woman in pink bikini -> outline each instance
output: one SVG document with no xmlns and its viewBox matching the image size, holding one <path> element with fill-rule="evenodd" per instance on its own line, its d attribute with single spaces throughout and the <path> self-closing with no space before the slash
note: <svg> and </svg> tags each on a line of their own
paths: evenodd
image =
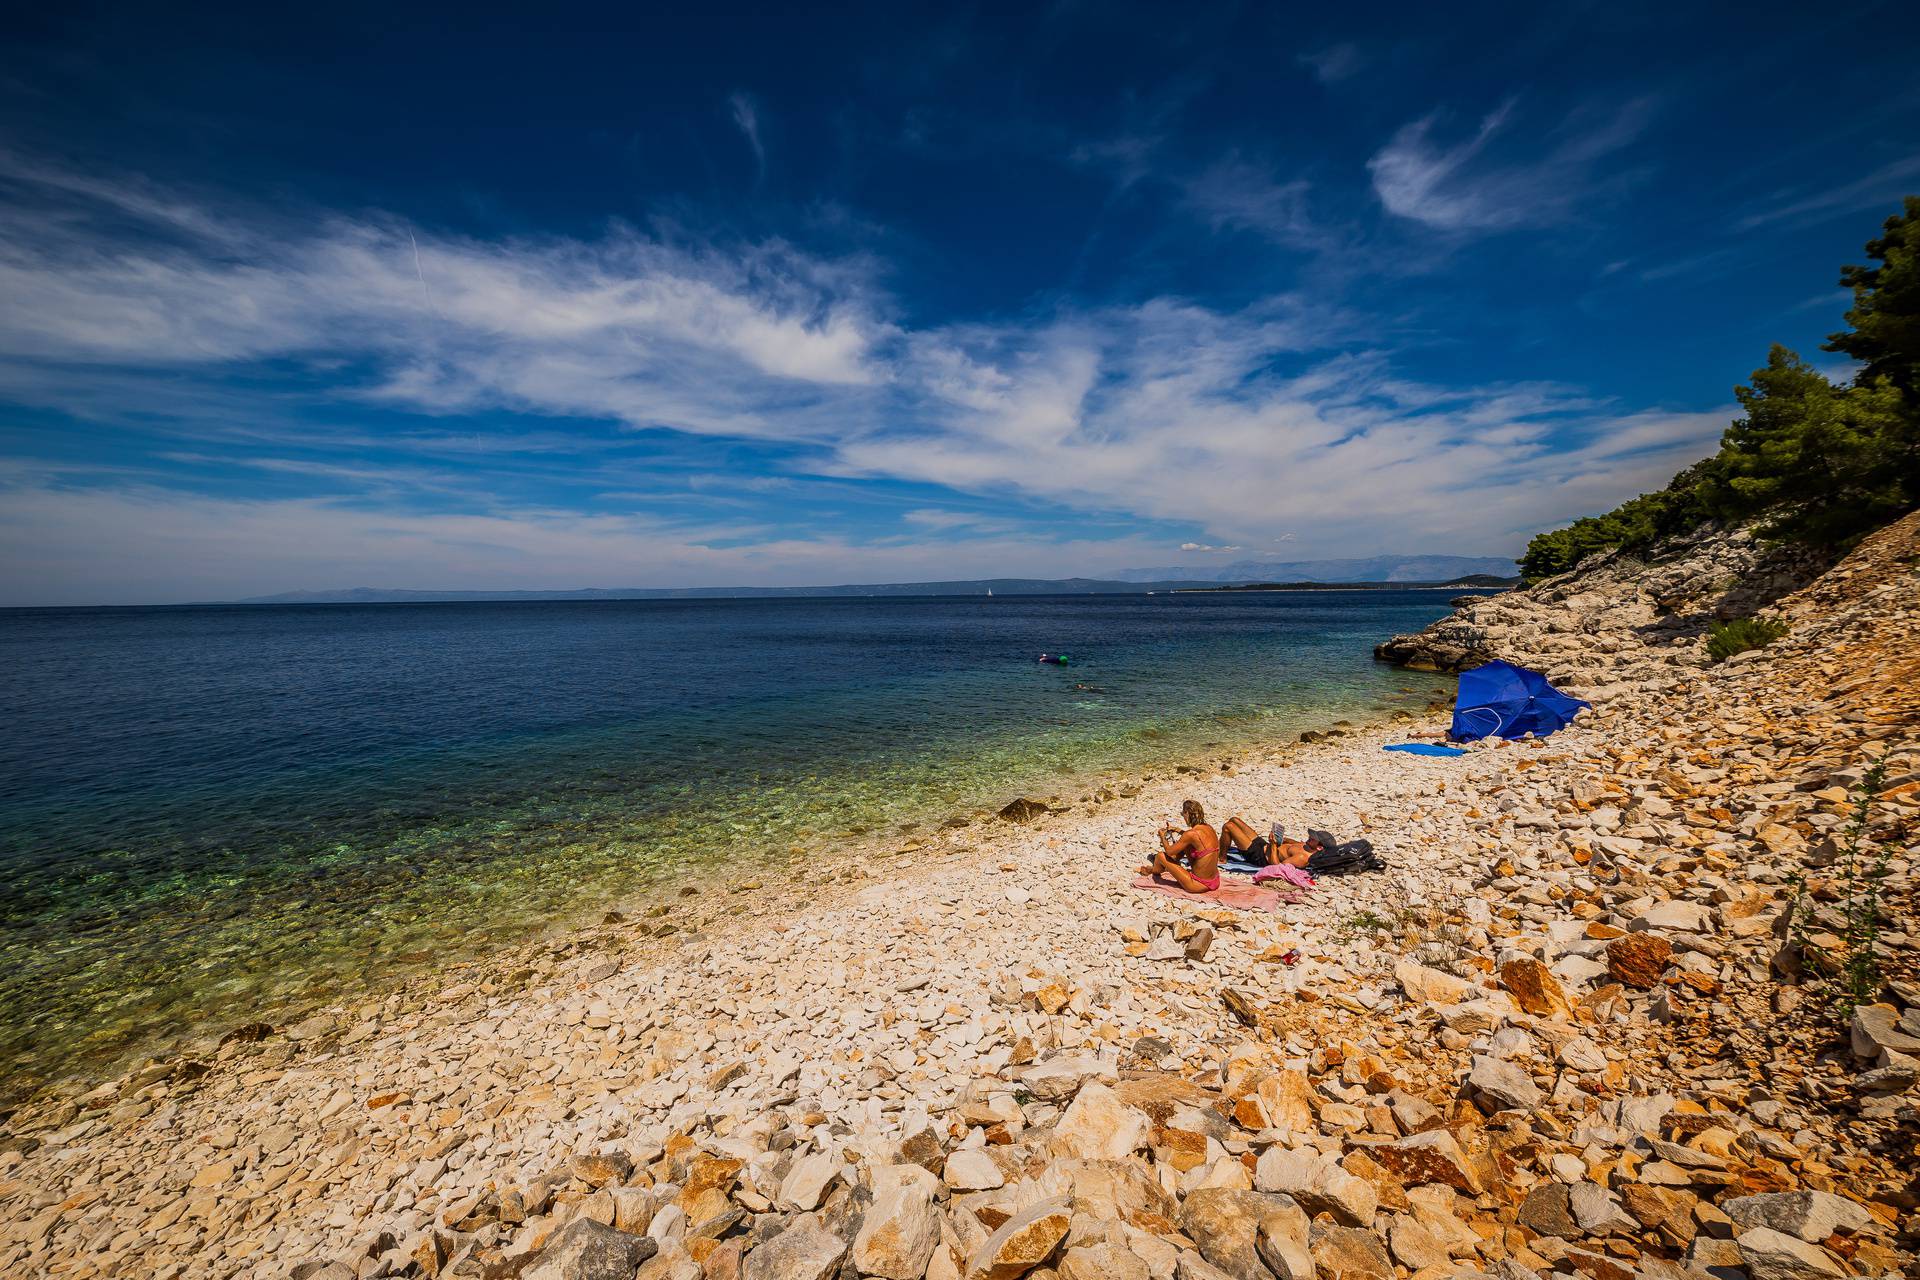
<svg viewBox="0 0 1920 1280">
<path fill-rule="evenodd" d="M 1158 834 L 1161 847 L 1150 864 L 1138 868 L 1138 874 L 1170 879 L 1189 893 L 1208 893 L 1218 890 L 1221 883 L 1219 866 L 1220 844 L 1218 834 L 1206 823 L 1203 809 L 1196 801 L 1188 800 L 1182 806 L 1182 817 L 1188 828 L 1180 833 L 1170 824 L 1163 825 Z"/>
</svg>

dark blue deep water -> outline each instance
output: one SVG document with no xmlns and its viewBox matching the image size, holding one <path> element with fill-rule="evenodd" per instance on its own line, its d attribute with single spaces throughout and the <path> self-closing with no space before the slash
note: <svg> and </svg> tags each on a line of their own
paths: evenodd
<svg viewBox="0 0 1920 1280">
<path fill-rule="evenodd" d="M 1398 591 L 1212 595 L 667 601 L 3 611 L 0 620 L 0 1066 L 12 1085 L 163 1044 L 214 1023 L 248 1020 L 519 936 L 630 892 L 724 869 L 726 859 L 779 860 L 848 840 L 876 840 L 1089 777 L 1212 746 L 1271 741 L 1330 719 L 1425 703 L 1441 682 L 1375 665 L 1371 645 L 1444 614 L 1446 592 Z M 1074 656 L 1066 669 L 1035 663 L 1043 649 Z"/>
</svg>

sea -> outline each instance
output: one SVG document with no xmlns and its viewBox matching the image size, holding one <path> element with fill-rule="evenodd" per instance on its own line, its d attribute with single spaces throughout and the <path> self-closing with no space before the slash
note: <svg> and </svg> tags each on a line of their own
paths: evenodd
<svg viewBox="0 0 1920 1280">
<path fill-rule="evenodd" d="M 691 882 L 709 887 L 852 847 L 897 846 L 955 817 L 979 820 L 1016 796 L 1063 797 L 1191 755 L 1290 741 L 1312 726 L 1422 707 L 1449 683 L 1375 663 L 1372 644 L 1442 617 L 1452 592 L 1400 590 L 1130 595 L 736 599 L 0 610 L 0 1095 L 109 1068 L 245 1021 L 272 1021 Z"/>
</svg>

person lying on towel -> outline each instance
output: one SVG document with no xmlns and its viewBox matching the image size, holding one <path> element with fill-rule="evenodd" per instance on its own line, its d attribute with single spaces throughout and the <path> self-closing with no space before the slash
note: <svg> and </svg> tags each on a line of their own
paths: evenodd
<svg viewBox="0 0 1920 1280">
<path fill-rule="evenodd" d="M 1219 836 L 1206 822 L 1203 809 L 1196 801 L 1188 800 L 1182 804 L 1182 816 L 1187 828 L 1182 832 L 1170 824 L 1163 824 L 1158 833 L 1160 848 L 1150 863 L 1137 868 L 1138 873 L 1172 881 L 1188 892 L 1207 893 L 1217 891 L 1221 885 Z"/>
<path fill-rule="evenodd" d="M 1313 854 L 1326 846 L 1320 837 L 1310 832 L 1306 842 L 1283 839 L 1280 823 L 1273 824 L 1271 838 L 1256 835 L 1250 824 L 1237 817 L 1232 817 L 1221 827 L 1223 846 L 1227 851 L 1243 851 L 1247 859 L 1270 866 L 1285 865 L 1304 867 Z"/>
</svg>

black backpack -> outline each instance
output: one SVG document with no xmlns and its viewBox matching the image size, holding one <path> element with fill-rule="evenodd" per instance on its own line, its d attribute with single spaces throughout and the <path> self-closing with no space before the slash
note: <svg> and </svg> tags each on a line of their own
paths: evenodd
<svg viewBox="0 0 1920 1280">
<path fill-rule="evenodd" d="M 1310 857 L 1305 869 L 1316 877 L 1363 873 L 1386 870 L 1387 865 L 1384 859 L 1374 851 L 1369 840 L 1358 839 L 1321 850 Z"/>
</svg>

